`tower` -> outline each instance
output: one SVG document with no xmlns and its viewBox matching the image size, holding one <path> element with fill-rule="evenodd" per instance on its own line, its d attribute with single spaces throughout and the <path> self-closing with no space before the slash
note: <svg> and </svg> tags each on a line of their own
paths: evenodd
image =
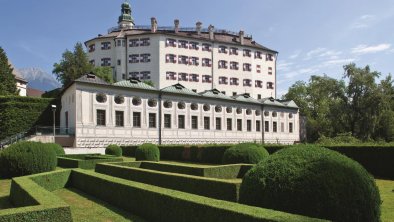
<svg viewBox="0 0 394 222">
<path fill-rule="evenodd" d="M 119 28 L 124 29 L 133 28 L 134 24 L 134 21 L 131 15 L 131 7 L 129 3 L 130 2 L 125 1 L 121 6 L 121 14 L 119 17 L 118 22 Z"/>
</svg>

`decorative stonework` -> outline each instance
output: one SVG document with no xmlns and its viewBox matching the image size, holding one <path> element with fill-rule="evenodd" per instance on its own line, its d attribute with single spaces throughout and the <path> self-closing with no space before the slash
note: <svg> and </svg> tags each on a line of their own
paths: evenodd
<svg viewBox="0 0 394 222">
<path fill-rule="evenodd" d="M 186 105 L 185 106 L 185 102 L 181 101 L 182 102 L 178 102 L 177 107 L 178 105 L 178 109 L 185 109 Z"/>
<path fill-rule="evenodd" d="M 216 105 L 215 108 L 215 112 L 222 112 L 222 106 L 218 105 Z"/>
<path fill-rule="evenodd" d="M 172 108 L 172 101 L 166 100 L 163 105 L 164 105 L 165 108 Z"/>
<path fill-rule="evenodd" d="M 190 107 L 191 107 L 191 110 L 195 110 L 193 111 L 198 110 L 198 104 L 196 103 L 192 103 Z"/>
<path fill-rule="evenodd" d="M 203 107 L 204 112 L 205 111 L 209 111 L 210 109 L 210 105 L 208 104 L 204 104 Z"/>
<path fill-rule="evenodd" d="M 116 95 L 118 96 L 115 96 L 114 100 L 116 104 L 123 104 L 124 102 L 124 96 L 120 95 Z"/>
<path fill-rule="evenodd" d="M 106 95 L 102 93 L 98 93 L 97 95 L 96 93 L 96 101 L 100 103 L 105 103 L 107 100 L 107 96 Z"/>
<path fill-rule="evenodd" d="M 226 107 L 226 112 L 228 113 L 232 113 L 232 109 L 233 111 L 232 107 Z"/>
<path fill-rule="evenodd" d="M 251 109 L 247 109 L 246 112 L 247 115 L 251 115 L 252 112 Z"/>
<path fill-rule="evenodd" d="M 260 116 L 261 115 L 261 111 L 260 110 L 256 110 L 255 113 L 256 116 Z"/>
<path fill-rule="evenodd" d="M 238 107 L 236 110 L 237 115 L 238 114 L 241 114 L 242 112 L 242 108 Z"/>
<path fill-rule="evenodd" d="M 156 107 L 157 105 L 157 100 L 152 98 L 153 99 L 149 99 L 148 102 L 148 106 L 151 107 Z"/>
<path fill-rule="evenodd" d="M 137 96 L 132 99 L 132 103 L 134 106 L 138 106 L 141 105 L 142 101 L 140 97 Z"/>
</svg>

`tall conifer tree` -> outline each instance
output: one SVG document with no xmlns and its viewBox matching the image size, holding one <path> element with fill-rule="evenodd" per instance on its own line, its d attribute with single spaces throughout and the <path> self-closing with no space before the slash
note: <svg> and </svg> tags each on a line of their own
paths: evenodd
<svg viewBox="0 0 394 222">
<path fill-rule="evenodd" d="M 4 50 L 0 46 L 0 95 L 15 95 L 17 94 L 16 81 L 14 75 L 12 74 L 13 70 L 13 69 L 9 63 L 8 59 Z"/>
</svg>

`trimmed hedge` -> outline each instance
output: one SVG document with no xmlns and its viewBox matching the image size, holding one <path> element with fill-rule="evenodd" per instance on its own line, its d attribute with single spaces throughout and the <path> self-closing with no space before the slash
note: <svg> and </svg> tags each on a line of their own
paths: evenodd
<svg viewBox="0 0 394 222">
<path fill-rule="evenodd" d="M 258 144 L 252 143 L 241 143 L 231 147 L 225 151 L 222 160 L 223 164 L 234 164 L 239 163 L 256 164 L 261 161 L 265 158 L 269 156 L 269 153 L 264 148 L 264 147 Z"/>
<path fill-rule="evenodd" d="M 96 172 L 134 181 L 153 185 L 162 187 L 186 192 L 209 197 L 225 200 L 237 202 L 238 198 L 238 191 L 240 186 L 240 182 L 229 181 L 213 178 L 207 178 L 196 176 L 181 174 L 167 172 L 163 172 L 139 168 L 122 166 L 109 164 L 97 164 L 95 170 Z"/>
<path fill-rule="evenodd" d="M 56 116 L 59 117 L 61 108 L 61 104 L 60 99 L 50 99 L 38 98 L 15 96 L 0 96 L 0 140 L 18 133 L 25 132 L 32 130 L 35 125 L 41 125 L 46 126 L 53 125 L 52 112 L 50 105 L 55 103 L 57 106 Z M 57 122 L 56 124 L 59 125 L 60 118 L 56 118 Z"/>
<path fill-rule="evenodd" d="M 118 156 L 118 157 L 122 156 L 122 150 L 118 145 L 112 144 L 110 145 L 108 145 L 105 150 L 105 154 L 107 155 L 111 155 Z"/>
<path fill-rule="evenodd" d="M 139 147 L 137 146 L 120 146 L 122 150 L 122 155 L 124 156 L 131 157 L 135 157 L 135 150 Z"/>
<path fill-rule="evenodd" d="M 160 153 L 159 149 L 155 144 L 145 143 L 138 147 L 136 150 L 135 156 L 137 161 L 143 160 L 152 161 L 160 161 Z"/>
<path fill-rule="evenodd" d="M 380 200 L 379 191 L 374 180 L 361 165 L 345 156 L 333 151 L 321 147 L 305 145 L 284 149 L 272 155 L 255 166 L 246 174 L 243 180 L 240 191 L 240 202 L 252 205 L 315 217 L 324 218 L 335 221 L 380 221 Z"/>
<path fill-rule="evenodd" d="M 266 209 L 248 206 L 226 201 L 223 201 L 173 190 L 127 180 L 84 170 L 77 169 L 72 171 L 71 176 L 72 186 L 86 193 L 94 196 L 113 205 L 151 221 L 162 221 L 197 222 L 201 221 L 210 222 L 224 221 L 241 222 L 248 221 L 253 222 L 292 221 L 296 222 L 325 221 L 317 219 Z"/>
<path fill-rule="evenodd" d="M 0 221 L 5 222 L 30 221 L 43 221 L 66 222 L 71 222 L 72 219 L 70 207 L 62 200 L 50 192 L 57 189 L 63 188 L 66 184 L 69 178 L 71 171 L 69 170 L 63 170 L 61 171 L 56 171 L 48 173 L 44 173 L 30 176 L 14 178 L 11 185 L 10 201 L 14 204 L 15 208 L 0 210 Z"/>
<path fill-rule="evenodd" d="M 94 169 L 97 163 L 110 162 L 122 162 L 124 158 L 109 155 L 91 154 L 74 154 L 70 155 L 57 156 L 58 162 L 58 166 L 64 168 L 73 168 L 90 169 Z"/>
<path fill-rule="evenodd" d="M 57 156 L 64 155 L 65 155 L 65 152 L 62 146 L 58 144 L 54 143 L 43 143 L 43 145 L 47 146 L 53 149 L 55 152 Z"/>
<path fill-rule="evenodd" d="M 44 144 L 40 142 L 33 142 L 23 141 L 11 145 L 0 153 L 0 175 L 3 177 L 8 178 L 33 174 L 55 170 L 57 163 L 56 155 L 55 150 L 51 144 Z"/>
<path fill-rule="evenodd" d="M 173 173 L 184 174 L 196 176 L 216 178 L 221 179 L 231 179 L 242 178 L 244 175 L 253 165 L 247 164 L 238 164 L 215 166 L 205 166 L 207 167 L 199 166 L 188 166 L 177 164 L 160 163 L 152 162 L 123 162 L 121 163 L 111 163 L 111 165 L 116 165 L 121 166 L 132 167 L 151 170 L 168 172 Z"/>
</svg>

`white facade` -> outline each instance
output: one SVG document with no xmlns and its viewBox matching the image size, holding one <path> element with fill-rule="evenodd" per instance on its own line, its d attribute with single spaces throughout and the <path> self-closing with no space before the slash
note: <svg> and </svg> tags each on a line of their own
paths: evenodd
<svg viewBox="0 0 394 222">
<path fill-rule="evenodd" d="M 97 37 L 84 42 L 88 49 L 89 60 L 96 66 L 109 66 L 113 68 L 115 81 L 119 81 L 134 77 L 144 80 L 152 80 L 157 90 L 180 82 L 186 87 L 199 92 L 216 88 L 229 96 L 246 93 L 256 99 L 271 97 L 276 98 L 276 62 L 277 52 L 260 45 L 242 31 L 235 33 L 223 30 L 216 30 L 211 26 L 207 29 L 201 29 L 201 23 L 196 24 L 196 28 L 179 28 L 179 23 L 177 19 L 173 28 L 158 28 L 156 19 L 152 18 L 152 27 L 134 26 L 133 22 L 128 28 L 124 28 L 124 22 L 119 21 L 119 28 L 111 29 L 107 35 Z M 209 45 L 209 50 L 205 50 L 204 45 Z"/>
<path fill-rule="evenodd" d="M 61 128 L 68 128 L 68 132 L 75 135 L 74 146 L 84 148 L 97 148 L 104 147 L 110 144 L 129 145 L 135 145 L 148 142 L 159 144 L 193 144 L 216 143 L 236 143 L 245 141 L 256 142 L 285 143 L 290 144 L 299 141 L 299 117 L 298 108 L 289 103 L 282 103 L 272 100 L 258 101 L 247 96 L 228 97 L 215 90 L 198 94 L 178 84 L 159 90 L 152 88 L 140 82 L 130 83 L 135 80 L 127 80 L 111 85 L 98 83 L 90 80 L 97 78 L 92 76 L 75 82 L 62 93 Z M 105 101 L 97 98 L 106 97 Z M 273 128 L 276 121 L 276 130 Z M 171 107 L 167 106 L 171 102 Z"/>
</svg>

